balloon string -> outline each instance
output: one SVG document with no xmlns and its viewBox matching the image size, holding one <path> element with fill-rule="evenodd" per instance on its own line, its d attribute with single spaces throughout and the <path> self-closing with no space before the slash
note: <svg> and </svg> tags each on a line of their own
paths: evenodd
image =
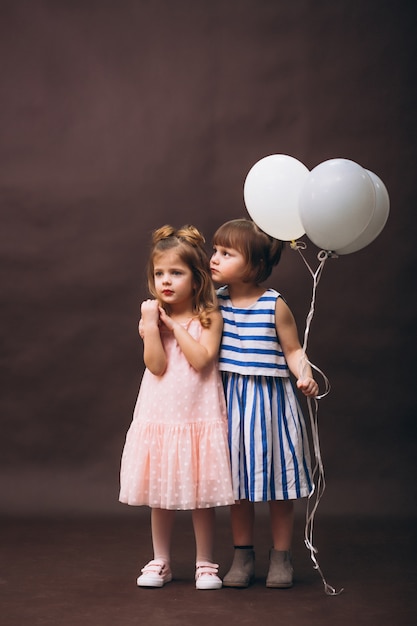
<svg viewBox="0 0 417 626">
<path fill-rule="evenodd" d="M 323 582 L 325 594 L 332 596 L 336 596 L 342 593 L 344 589 L 342 588 L 338 591 L 327 582 L 317 559 L 318 550 L 314 545 L 313 537 L 315 517 L 319 504 L 324 493 L 326 484 L 323 464 L 321 456 L 318 423 L 318 402 L 317 398 L 307 398 L 307 403 L 309 412 L 315 459 L 315 464 L 312 475 L 313 487 L 307 499 L 306 518 L 304 541 L 307 548 L 310 552 L 310 557 L 313 563 L 313 568 L 317 570 Z"/>
<path fill-rule="evenodd" d="M 305 370 L 307 364 L 321 375 L 324 382 L 324 392 L 316 397 L 318 400 L 324 398 L 330 391 L 330 383 L 327 377 L 322 370 L 321 370 L 310 361 L 308 359 L 306 355 L 307 351 L 308 341 L 311 325 L 315 310 L 316 296 L 317 289 L 325 264 L 328 258 L 335 258 L 338 256 L 330 251 L 321 250 L 318 255 L 319 265 L 315 272 L 311 267 L 302 253 L 301 250 L 306 248 L 305 242 L 298 242 L 292 241 L 291 246 L 294 250 L 298 251 L 309 271 L 313 279 L 312 299 L 310 309 L 306 319 L 306 324 L 302 349 L 302 357 L 300 365 L 300 374 L 302 378 L 304 376 Z"/>
<path fill-rule="evenodd" d="M 318 400 L 326 396 L 330 391 L 330 383 L 326 375 L 317 367 L 309 361 L 306 355 L 309 334 L 315 307 L 317 287 L 321 277 L 327 259 L 336 256 L 331 252 L 322 250 L 318 255 L 319 265 L 316 271 L 312 270 L 301 251 L 307 245 L 303 242 L 291 242 L 291 247 L 299 252 L 313 279 L 313 286 L 310 310 L 307 317 L 302 350 L 301 376 L 303 376 L 307 363 L 323 377 L 325 388 L 323 393 L 313 398 L 307 398 L 307 403 L 310 420 L 315 462 L 312 474 L 313 487 L 308 497 L 307 503 L 304 542 L 309 551 L 313 566 L 319 573 L 323 582 L 324 590 L 327 595 L 336 596 L 343 592 L 343 588 L 338 591 L 327 583 L 319 564 L 317 557 L 318 549 L 314 546 L 313 537 L 315 516 L 326 486 L 324 468 L 321 455 L 318 422 Z"/>
</svg>

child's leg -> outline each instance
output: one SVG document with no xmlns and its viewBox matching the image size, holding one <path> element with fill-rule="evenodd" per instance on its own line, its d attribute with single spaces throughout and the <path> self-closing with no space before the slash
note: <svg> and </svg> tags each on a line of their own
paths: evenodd
<svg viewBox="0 0 417 626">
<path fill-rule="evenodd" d="M 172 532 L 176 511 L 152 508 L 151 513 L 151 524 L 154 559 L 142 568 L 141 573 L 137 580 L 137 585 L 143 587 L 161 587 L 166 583 L 172 581 L 172 573 L 170 567 L 170 552 Z"/>
<path fill-rule="evenodd" d="M 170 563 L 171 543 L 171 539 L 175 516 L 175 511 L 155 508 L 153 508 L 151 512 L 151 520 L 152 540 L 155 560 L 161 560 L 168 564 Z"/>
<path fill-rule="evenodd" d="M 269 502 L 271 527 L 273 543 L 273 547 L 270 551 L 270 564 L 266 582 L 266 587 L 279 588 L 287 588 L 292 586 L 293 582 L 293 571 L 290 550 L 292 540 L 294 520 L 294 508 L 293 501 L 288 500 L 286 501 L 273 501 Z"/>
<path fill-rule="evenodd" d="M 207 508 L 205 509 L 196 509 L 192 511 L 192 516 L 196 545 L 196 561 L 206 561 L 213 562 L 214 541 L 215 517 L 215 508 Z"/>
<path fill-rule="evenodd" d="M 253 503 L 242 499 L 239 503 L 231 506 L 231 522 L 234 545 L 234 555 L 232 564 L 228 572 L 223 579 L 223 585 L 230 587 L 238 587 L 242 588 L 247 587 L 254 580 L 255 572 L 255 554 L 253 548 L 255 511 Z"/>
<path fill-rule="evenodd" d="M 294 520 L 294 505 L 292 500 L 282 500 L 280 501 L 269 501 L 271 529 L 273 542 L 273 546 L 275 550 L 290 550 L 292 540 Z"/>
<path fill-rule="evenodd" d="M 217 576 L 218 570 L 218 565 L 213 563 L 214 545 L 215 517 L 215 508 L 208 508 L 204 509 L 196 509 L 192 511 L 192 515 L 196 545 L 196 589 L 219 589 L 222 585 L 221 579 Z"/>
<path fill-rule="evenodd" d="M 233 505 L 230 507 L 233 541 L 235 546 L 253 546 L 254 534 L 254 523 L 255 515 L 254 504 L 247 500 L 242 500 L 237 504 Z"/>
</svg>

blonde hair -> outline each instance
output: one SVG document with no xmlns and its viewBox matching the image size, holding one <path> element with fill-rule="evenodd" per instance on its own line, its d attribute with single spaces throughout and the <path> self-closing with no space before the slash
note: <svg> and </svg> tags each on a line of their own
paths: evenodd
<svg viewBox="0 0 417 626">
<path fill-rule="evenodd" d="M 260 229 L 252 220 L 242 218 L 229 221 L 218 228 L 213 237 L 213 245 L 218 245 L 227 248 L 233 248 L 242 254 L 246 261 L 246 272 L 245 277 L 248 282 L 263 283 L 270 275 L 274 266 L 278 265 L 284 246 L 284 242 L 273 238 Z"/>
<path fill-rule="evenodd" d="M 208 255 L 204 247 L 205 239 L 198 229 L 191 225 L 186 225 L 177 230 L 169 225 L 165 225 L 153 232 L 152 237 L 152 246 L 147 269 L 148 287 L 151 294 L 157 298 L 154 277 L 154 260 L 156 255 L 175 248 L 179 257 L 191 270 L 195 287 L 193 295 L 193 312 L 199 319 L 203 327 L 208 328 L 211 323 L 210 315 L 218 309 L 215 291 L 211 277 Z M 171 313 L 168 305 L 162 304 L 167 313 Z"/>
</svg>

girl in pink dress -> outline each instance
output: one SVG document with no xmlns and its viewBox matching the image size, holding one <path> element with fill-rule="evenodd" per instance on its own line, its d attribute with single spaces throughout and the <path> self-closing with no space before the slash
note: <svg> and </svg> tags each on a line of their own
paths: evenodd
<svg viewBox="0 0 417 626">
<path fill-rule="evenodd" d="M 171 537 L 176 510 L 191 509 L 196 545 L 196 589 L 217 589 L 222 586 L 217 564 L 213 562 L 215 507 L 234 503 L 232 488 L 227 436 L 227 421 L 223 388 L 218 370 L 217 360 L 222 331 L 222 317 L 217 307 L 203 237 L 193 225 L 177 230 L 170 226 L 165 226 L 153 232 L 153 244 L 148 267 L 148 286 L 155 299 L 142 302 L 139 331 L 144 343 L 144 357 L 145 369 L 131 425 L 128 431 L 122 457 L 120 501 L 132 505 L 146 505 L 151 507 L 153 558 L 141 571 L 136 584 L 146 587 L 161 587 L 172 579 L 170 564 Z"/>
</svg>

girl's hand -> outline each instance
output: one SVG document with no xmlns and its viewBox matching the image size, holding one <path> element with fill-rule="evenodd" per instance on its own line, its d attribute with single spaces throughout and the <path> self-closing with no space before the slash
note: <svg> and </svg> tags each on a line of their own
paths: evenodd
<svg viewBox="0 0 417 626">
<path fill-rule="evenodd" d="M 159 306 L 159 315 L 160 319 L 170 331 L 173 331 L 175 323 L 173 321 L 162 307 Z"/>
<path fill-rule="evenodd" d="M 143 327 L 149 324 L 159 324 L 159 305 L 157 300 L 148 299 L 142 302 L 141 307 L 141 312 L 142 318 L 140 322 L 140 328 L 139 332 L 143 331 Z"/>
<path fill-rule="evenodd" d="M 318 395 L 318 390 L 319 390 L 317 382 L 311 377 L 305 377 L 307 378 L 297 380 L 297 388 L 301 390 L 303 394 L 309 397 L 314 397 Z"/>
<path fill-rule="evenodd" d="M 159 304 L 157 300 L 148 299 L 141 303 L 141 313 L 142 317 L 139 323 L 139 332 L 143 339 L 144 345 L 144 361 L 147 368 L 156 376 L 162 376 L 166 370 L 167 360 L 163 345 L 161 340 L 160 329 Z"/>
</svg>

